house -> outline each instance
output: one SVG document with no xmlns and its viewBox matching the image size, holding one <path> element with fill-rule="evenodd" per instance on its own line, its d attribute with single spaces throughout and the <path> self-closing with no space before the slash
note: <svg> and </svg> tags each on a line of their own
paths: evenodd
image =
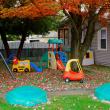
<svg viewBox="0 0 110 110">
<path fill-rule="evenodd" d="M 50 32 L 44 35 L 28 35 L 30 36 L 26 38 L 26 41 L 30 43 L 31 42 L 38 42 L 47 43 L 50 38 L 52 39 L 57 38 L 58 38 L 58 32 L 56 31 L 48 31 Z"/>
<path fill-rule="evenodd" d="M 104 27 L 99 30 L 96 34 L 92 42 L 91 48 L 92 48 L 94 52 L 94 57 L 96 65 L 97 64 L 108 66 L 110 66 L 110 25 L 106 26 L 108 27 Z"/>
<path fill-rule="evenodd" d="M 95 61 L 95 64 L 107 66 L 110 66 L 110 24 L 108 27 L 104 27 L 99 30 L 95 35 L 91 45 L 90 50 L 94 51 L 93 52 L 93 59 L 91 63 L 90 64 L 94 63 Z M 64 44 L 66 48 L 68 47 L 69 49 L 71 42 L 71 27 L 67 21 L 66 22 L 64 21 L 59 28 L 58 33 L 58 37 L 62 39 L 64 39 Z M 97 24 L 96 27 L 101 26 Z M 87 57 L 85 61 L 86 63 L 87 59 Z M 88 55 L 84 55 L 87 56 L 88 56 Z M 86 53 L 88 54 L 88 52 Z"/>
</svg>

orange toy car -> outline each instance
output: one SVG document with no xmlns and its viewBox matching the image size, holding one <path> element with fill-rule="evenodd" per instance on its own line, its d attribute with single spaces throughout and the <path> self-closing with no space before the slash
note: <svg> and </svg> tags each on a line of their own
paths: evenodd
<svg viewBox="0 0 110 110">
<path fill-rule="evenodd" d="M 77 81 L 81 81 L 79 82 L 83 83 L 84 75 L 83 71 L 80 64 L 78 59 L 72 59 L 68 61 L 66 65 L 66 68 L 64 73 L 63 78 L 65 81 L 66 82 L 68 82 L 72 80 Z M 77 69 L 77 71 L 73 71 L 71 67 L 71 65 L 72 63 L 76 63 Z"/>
</svg>

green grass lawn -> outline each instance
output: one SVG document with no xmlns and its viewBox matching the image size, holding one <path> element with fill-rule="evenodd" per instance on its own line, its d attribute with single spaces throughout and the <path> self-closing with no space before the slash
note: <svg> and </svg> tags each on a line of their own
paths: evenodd
<svg viewBox="0 0 110 110">
<path fill-rule="evenodd" d="M 86 96 L 73 96 L 69 95 L 71 96 L 63 96 L 51 98 L 53 99 L 48 102 L 48 103 L 38 107 L 39 108 L 29 108 L 17 107 L 17 106 L 15 107 L 8 104 L 4 101 L 5 100 L 0 99 L 0 110 L 8 110 L 6 109 L 11 110 L 110 110 L 110 104 L 103 103 L 99 101 L 95 100 L 90 97 Z"/>
<path fill-rule="evenodd" d="M 52 99 L 52 103 L 51 101 L 50 104 L 48 104 L 44 105 L 44 110 L 110 110 L 110 104 L 106 104 L 96 100 L 94 100 L 90 97 L 86 96 L 64 96 L 60 97 L 57 97 Z M 43 107 L 38 107 L 41 108 L 42 108 Z M 41 110 L 43 109 L 39 109 Z"/>
<path fill-rule="evenodd" d="M 34 110 L 31 108 L 27 108 L 16 106 L 9 105 L 9 104 L 5 102 L 6 101 L 1 98 L 0 99 L 0 110 Z"/>
<path fill-rule="evenodd" d="M 110 73 L 110 67 L 106 66 L 98 65 L 93 65 L 89 66 L 83 66 L 83 70 L 88 74 L 96 74 L 97 70 L 99 72 L 103 72 Z"/>
</svg>

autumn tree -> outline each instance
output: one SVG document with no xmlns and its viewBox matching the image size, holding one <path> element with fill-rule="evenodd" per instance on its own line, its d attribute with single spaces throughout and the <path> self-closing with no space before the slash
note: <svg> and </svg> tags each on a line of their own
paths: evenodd
<svg viewBox="0 0 110 110">
<path fill-rule="evenodd" d="M 24 18 L 26 19 L 15 18 L 11 19 L 13 18 L 9 19 L 2 19 L 4 20 L 0 21 L 1 25 L 2 26 L 0 26 L 3 31 L 4 29 L 4 32 L 2 31 L 5 35 L 4 37 L 2 34 L 2 40 L 4 44 L 5 42 L 5 47 L 9 47 L 8 43 L 6 42 L 9 40 L 15 40 L 13 39 L 17 40 L 16 39 L 22 40 L 23 38 L 26 39 L 27 36 L 28 38 L 29 34 L 41 34 L 43 35 L 47 33 L 51 30 L 56 29 L 57 25 L 56 20 L 55 21 L 54 17 L 45 17 L 38 20 L 37 18 L 37 20 L 35 19 L 28 19 Z M 24 40 L 23 40 L 18 49 L 18 51 L 16 55 L 18 58 L 22 50 L 23 46 L 25 40 Z M 26 36 L 25 37 L 21 36 L 24 35 L 21 33 L 26 33 Z M 6 48 L 6 52 L 8 50 L 9 53 L 10 51 L 11 50 Z"/>
<path fill-rule="evenodd" d="M 25 30 L 28 30 L 27 27 L 26 23 L 23 22 L 26 22 L 27 21 L 23 19 L 29 19 L 33 20 L 34 19 L 38 20 L 45 17 L 46 16 L 48 16 L 55 15 L 59 9 L 59 8 L 56 3 L 56 2 L 52 0 L 44 1 L 46 0 L 41 1 L 43 0 L 37 0 L 37 3 L 36 1 L 34 5 L 33 2 L 34 1 L 28 0 L 1 0 L 0 3 L 0 17 L 2 20 L 8 18 L 19 18 L 24 20 L 20 23 L 24 23 L 20 25 L 23 25 L 21 26 L 23 30 L 22 31 L 22 36 L 20 45 L 18 51 L 18 53 L 22 50 L 25 39 L 27 35 L 27 31 Z M 7 42 L 5 30 L 2 28 L 0 29 L 2 29 L 1 33 L 3 32 L 3 36 L 2 33 L 1 35 L 3 39 L 2 38 L 5 47 L 6 53 L 7 51 L 7 57 L 9 54 L 9 47 Z M 18 54 L 17 55 L 18 57 Z"/>
<path fill-rule="evenodd" d="M 71 36 L 72 34 L 71 41 L 71 58 L 79 58 L 81 62 L 86 52 L 89 48 L 92 42 L 95 32 L 99 29 L 96 29 L 96 24 L 99 23 L 103 25 L 104 26 L 107 22 L 107 16 L 105 16 L 105 13 L 108 13 L 109 16 L 110 12 L 109 9 L 110 5 L 110 1 L 108 0 L 58 0 L 58 2 L 61 6 L 62 9 L 64 13 L 67 17 L 71 26 Z M 85 34 L 82 39 L 82 34 L 85 30 Z M 82 40 L 83 38 L 83 42 Z"/>
<path fill-rule="evenodd" d="M 43 34 L 41 35 L 48 33 L 48 31 L 54 28 L 56 26 L 52 26 L 55 24 L 52 25 L 52 21 L 54 23 L 53 19 L 49 17 L 44 17 L 40 19 L 35 20 L 37 19 L 26 19 L 26 18 L 22 20 L 20 18 L 21 22 L 21 25 L 15 26 L 15 23 L 13 26 L 12 32 L 13 31 L 16 33 L 14 34 L 18 34 L 22 36 L 20 45 L 19 46 L 16 56 L 19 58 L 19 56 L 22 50 L 24 42 L 27 36 L 28 38 L 29 34 Z M 26 34 L 23 34 L 24 33 Z"/>
<path fill-rule="evenodd" d="M 17 17 L 20 18 L 39 19 L 46 16 L 55 15 L 59 10 L 63 10 L 64 14 L 68 17 L 70 25 L 71 25 L 71 36 L 72 34 L 71 41 L 71 58 L 79 58 L 81 62 L 86 52 L 89 48 L 91 44 L 94 37 L 94 35 L 96 31 L 95 27 L 97 22 L 99 22 L 104 25 L 105 23 L 105 18 L 104 13 L 109 13 L 109 9 L 110 5 L 109 0 L 26 0 L 26 2 L 22 5 L 21 6 L 20 0 L 16 0 L 20 2 L 18 3 L 16 4 L 16 8 L 15 6 L 10 8 L 6 8 L 2 7 L 3 5 L 0 8 L 0 19 Z M 85 35 L 83 39 L 83 42 L 81 42 L 82 40 L 82 33 L 85 29 L 86 30 Z M 3 3 L 4 2 L 0 2 L 2 5 Z M 2 1 L 4 0 L 0 0 Z"/>
<path fill-rule="evenodd" d="M 91 44 L 94 37 L 94 35 L 97 29 L 95 29 L 96 25 L 96 24 L 100 22 L 100 24 L 105 25 L 107 22 L 107 20 L 104 15 L 106 13 L 110 13 L 109 11 L 110 5 L 110 1 L 108 0 L 54 0 L 58 5 L 60 10 L 63 10 L 63 12 L 68 19 L 69 23 L 71 27 L 71 36 L 72 34 L 71 41 L 71 58 L 79 58 L 82 63 L 83 58 L 85 54 L 89 48 Z M 37 3 L 39 0 L 32 0 L 31 0 L 33 4 L 37 7 Z M 40 0 L 41 1 L 48 1 L 49 4 L 50 1 L 46 0 Z M 85 34 L 83 37 L 82 34 L 85 30 Z"/>
<path fill-rule="evenodd" d="M 8 32 L 6 32 L 9 25 L 8 24 L 10 18 L 13 18 L 11 16 L 9 17 L 1 18 L 0 16 L 0 32 L 1 38 L 3 42 L 6 52 L 6 56 L 8 57 L 10 52 L 9 46 L 7 41 L 6 34 Z M 21 5 L 19 0 L 0 0 L 0 10 L 1 14 L 0 12 L 1 16 L 2 14 L 7 12 L 8 10 L 9 9 L 13 7 L 13 8 L 17 6 L 22 5 L 22 3 Z M 27 3 L 27 0 L 23 0 L 23 3 Z"/>
</svg>

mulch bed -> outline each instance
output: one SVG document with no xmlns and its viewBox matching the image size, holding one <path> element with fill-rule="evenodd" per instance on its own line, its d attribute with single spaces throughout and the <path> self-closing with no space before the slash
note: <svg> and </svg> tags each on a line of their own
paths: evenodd
<svg viewBox="0 0 110 110">
<path fill-rule="evenodd" d="M 10 76 L 10 75 L 5 72 L 1 72 L 0 75 L 0 94 L 3 94 L 10 90 L 11 90 L 16 87 L 23 85 L 32 85 L 45 89 L 43 90 L 52 91 L 58 91 L 71 90 L 76 88 L 77 90 L 77 88 L 81 89 L 82 88 L 91 89 L 96 87 L 106 82 L 110 82 L 110 74 L 108 73 L 95 70 L 94 69 L 95 73 L 96 74 L 89 74 L 85 72 L 85 79 L 84 83 L 81 83 L 77 81 L 72 81 L 68 83 L 64 83 L 66 82 L 62 79 L 63 73 L 63 72 L 57 70 L 45 69 L 42 73 L 38 73 L 34 72 L 30 73 L 14 73 L 16 78 L 16 80 L 13 80 Z"/>
</svg>

